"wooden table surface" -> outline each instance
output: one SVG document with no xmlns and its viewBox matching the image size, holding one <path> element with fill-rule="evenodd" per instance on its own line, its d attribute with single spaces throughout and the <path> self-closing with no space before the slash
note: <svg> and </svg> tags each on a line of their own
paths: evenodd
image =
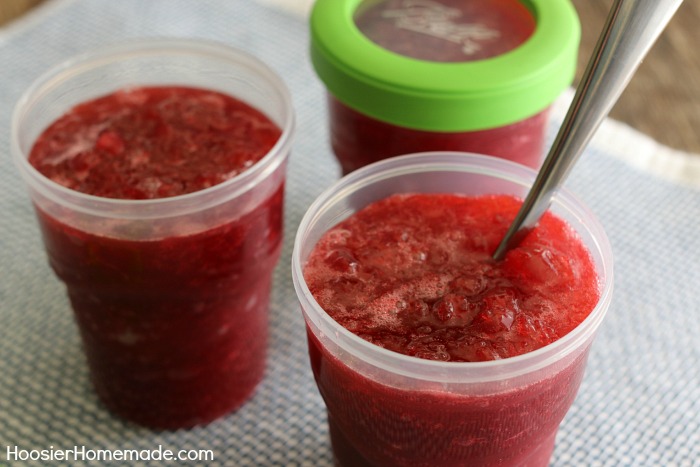
<svg viewBox="0 0 700 467">
<path fill-rule="evenodd" d="M 700 23 L 700 0 L 686 0 L 652 49 L 612 111 L 611 116 L 651 136 L 658 141 L 673 148 L 700 154 L 700 33 L 697 28 Z M 571 0 L 579 13 L 582 25 L 582 39 L 578 67 L 580 76 L 593 49 L 613 0 Z M 0 0 L 0 24 L 7 23 L 41 2 L 51 0 Z"/>
<path fill-rule="evenodd" d="M 700 0 L 685 0 L 640 67 L 612 111 L 611 116 L 649 135 L 669 147 L 700 154 L 700 30 Z M 595 45 L 613 0 L 572 0 L 579 14 L 582 25 L 582 37 L 577 76 L 580 76 Z"/>
</svg>

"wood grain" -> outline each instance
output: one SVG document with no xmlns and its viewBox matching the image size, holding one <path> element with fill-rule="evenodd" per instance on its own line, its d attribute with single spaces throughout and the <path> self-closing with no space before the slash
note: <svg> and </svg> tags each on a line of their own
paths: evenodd
<svg viewBox="0 0 700 467">
<path fill-rule="evenodd" d="M 0 25 L 6 24 L 22 15 L 30 9 L 42 2 L 44 0 L 0 0 Z"/>
<path fill-rule="evenodd" d="M 611 116 L 653 137 L 658 141 L 670 147 L 700 154 L 700 0 L 685 0 L 640 67 L 612 111 Z M 578 78 L 581 74 L 595 46 L 613 0 L 572 0 L 579 14 L 582 25 L 582 38 L 578 69 Z"/>
</svg>

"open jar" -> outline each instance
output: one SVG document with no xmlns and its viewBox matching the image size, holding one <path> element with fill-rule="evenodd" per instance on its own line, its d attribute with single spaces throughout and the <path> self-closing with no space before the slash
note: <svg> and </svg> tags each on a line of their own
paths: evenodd
<svg viewBox="0 0 700 467">
<path fill-rule="evenodd" d="M 552 103 L 573 80 L 580 36 L 580 26 L 576 12 L 569 0 L 317 0 L 311 14 L 311 57 L 316 73 L 327 88 L 331 146 L 345 174 L 375 161 L 406 153 L 439 150 L 476 152 L 508 159 L 538 169 L 543 157 L 549 109 Z"/>
</svg>

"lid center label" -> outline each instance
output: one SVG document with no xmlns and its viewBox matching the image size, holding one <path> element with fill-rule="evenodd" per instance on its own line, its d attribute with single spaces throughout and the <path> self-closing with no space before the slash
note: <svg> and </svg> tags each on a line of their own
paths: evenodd
<svg viewBox="0 0 700 467">
<path fill-rule="evenodd" d="M 455 21 L 463 17 L 463 13 L 458 9 L 448 7 L 434 0 L 404 0 L 399 7 L 387 9 L 382 12 L 382 17 L 388 20 L 392 20 L 395 27 L 399 29 L 404 29 L 438 38 L 460 45 L 463 53 L 468 56 L 473 55 L 482 49 L 481 42 L 495 39 L 501 36 L 499 31 L 478 23 L 459 23 Z"/>
</svg>

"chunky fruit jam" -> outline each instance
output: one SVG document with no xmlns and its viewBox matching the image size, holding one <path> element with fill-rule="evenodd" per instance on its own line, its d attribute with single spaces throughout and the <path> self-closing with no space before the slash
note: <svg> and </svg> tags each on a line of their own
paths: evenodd
<svg viewBox="0 0 700 467">
<path fill-rule="evenodd" d="M 432 360 L 471 362 L 511 357 L 531 351 L 550 343 L 572 330 L 589 314 L 598 301 L 597 276 L 587 250 L 563 221 L 548 213 L 534 232 L 501 262 L 492 261 L 491 255 L 521 204 L 513 197 L 495 196 L 475 198 L 446 195 L 399 195 L 373 204 L 331 230 L 317 245 L 306 266 L 305 277 L 311 291 L 322 308 L 345 328 L 379 346 L 404 354 Z"/>
<path fill-rule="evenodd" d="M 123 90 L 79 105 L 51 125 L 36 141 L 29 158 L 30 163 L 47 177 L 71 189 L 96 196 L 126 199 L 150 199 L 174 196 L 201 190 L 225 181 L 239 174 L 263 157 L 280 137 L 280 129 L 262 113 L 243 102 L 221 93 L 207 90 L 181 87 L 143 87 Z"/>
<path fill-rule="evenodd" d="M 518 247 L 510 251 L 501 263 L 490 258 L 520 206 L 520 200 L 505 195 L 473 197 L 431 194 L 395 195 L 372 204 L 334 227 L 320 239 L 303 270 L 307 285 L 321 307 L 345 328 L 379 347 L 418 358 L 454 362 L 478 362 L 508 358 L 538 349 L 567 334 L 589 315 L 599 300 L 598 276 L 588 250 L 567 223 L 548 212 Z M 310 333 L 311 364 L 321 393 L 327 405 L 334 451 L 340 465 L 546 465 L 552 450 L 556 430 L 574 398 L 583 373 L 587 351 L 579 354 L 573 363 L 532 384 L 494 394 L 468 396 L 442 391 L 439 384 L 432 390 L 415 390 L 382 384 L 356 372 L 335 357 Z"/>
<path fill-rule="evenodd" d="M 246 214 L 231 213 L 224 223 L 202 231 L 183 221 L 182 234 L 148 240 L 126 239 L 115 222 L 115 237 L 81 231 L 47 214 L 36 206 L 51 266 L 66 285 L 84 343 L 94 385 L 103 403 L 117 415 L 147 426 L 159 428 L 187 427 L 211 421 L 244 403 L 263 376 L 267 333 L 267 312 L 271 275 L 279 256 L 282 232 L 283 185 Z M 71 189 L 107 198 L 146 199 L 169 197 L 202 190 L 235 176 L 261 159 L 279 139 L 280 129 L 261 113 L 235 98 L 206 90 L 178 87 L 148 87 L 123 90 L 79 105 L 57 120 L 37 139 L 29 161 L 46 176 Z"/>
</svg>

